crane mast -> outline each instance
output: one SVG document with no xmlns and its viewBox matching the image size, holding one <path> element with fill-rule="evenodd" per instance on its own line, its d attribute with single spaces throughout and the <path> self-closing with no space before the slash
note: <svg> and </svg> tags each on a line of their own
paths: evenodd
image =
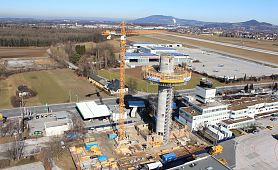
<svg viewBox="0 0 278 170">
<path fill-rule="evenodd" d="M 125 127 L 124 122 L 125 118 L 125 104 L 124 100 L 125 92 L 125 59 L 124 61 L 125 54 L 126 48 L 125 50 L 126 42 L 126 29 L 125 22 L 122 22 L 121 25 L 121 30 L 120 49 L 120 84 L 119 103 L 119 109 L 120 113 L 119 122 L 119 129 L 118 133 L 119 137 L 119 140 L 124 140 L 125 138 Z"/>
</svg>

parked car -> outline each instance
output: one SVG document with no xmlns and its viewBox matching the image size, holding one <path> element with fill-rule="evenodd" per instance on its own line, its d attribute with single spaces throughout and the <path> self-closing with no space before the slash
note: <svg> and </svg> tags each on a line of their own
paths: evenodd
<svg viewBox="0 0 278 170">
<path fill-rule="evenodd" d="M 272 121 L 277 121 L 277 118 L 273 117 L 269 119 Z"/>
<path fill-rule="evenodd" d="M 259 132 L 259 130 L 257 129 L 252 132 L 254 134 Z"/>
<path fill-rule="evenodd" d="M 268 128 L 270 130 L 272 130 L 274 126 L 270 125 L 265 127 Z"/>
</svg>

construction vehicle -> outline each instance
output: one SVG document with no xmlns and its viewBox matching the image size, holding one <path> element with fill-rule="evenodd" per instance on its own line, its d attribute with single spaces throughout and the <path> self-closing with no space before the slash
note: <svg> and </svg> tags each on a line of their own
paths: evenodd
<svg viewBox="0 0 278 170">
<path fill-rule="evenodd" d="M 226 160 L 222 158 L 218 159 L 218 161 L 224 165 L 227 165 L 228 164 Z"/>
<path fill-rule="evenodd" d="M 269 125 L 265 127 L 268 129 L 271 130 L 275 127 L 273 125 Z"/>
<path fill-rule="evenodd" d="M 215 145 L 214 147 L 213 145 L 209 151 L 209 154 L 212 155 L 217 155 L 221 153 L 222 153 L 223 149 L 223 146 L 221 145 Z"/>
<path fill-rule="evenodd" d="M 0 122 L 5 123 L 5 122 L 7 118 L 8 117 L 5 117 L 1 112 L 0 114 Z"/>
</svg>

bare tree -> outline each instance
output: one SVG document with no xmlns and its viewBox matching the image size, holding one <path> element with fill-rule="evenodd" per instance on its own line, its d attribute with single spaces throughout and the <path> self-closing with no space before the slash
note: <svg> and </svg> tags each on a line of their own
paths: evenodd
<svg viewBox="0 0 278 170">
<path fill-rule="evenodd" d="M 22 159 L 22 157 L 24 153 L 24 146 L 25 148 L 24 142 L 25 144 L 24 140 L 22 140 L 18 137 L 15 136 L 14 141 L 10 143 L 9 142 L 9 147 L 7 151 L 9 158 L 13 160 L 19 160 L 21 157 Z"/>
<path fill-rule="evenodd" d="M 49 158 L 57 158 L 55 159 L 59 160 L 59 158 L 63 153 L 65 151 L 66 147 L 64 142 L 61 141 L 63 141 L 62 137 L 58 137 L 58 136 L 56 137 L 52 137 L 50 142 L 47 143 L 46 151 L 47 149 L 46 157 Z"/>
</svg>

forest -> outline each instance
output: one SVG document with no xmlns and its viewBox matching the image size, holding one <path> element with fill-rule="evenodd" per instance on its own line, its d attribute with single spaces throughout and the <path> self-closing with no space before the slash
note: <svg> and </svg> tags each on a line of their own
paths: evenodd
<svg viewBox="0 0 278 170">
<path fill-rule="evenodd" d="M 44 47 L 57 44 L 58 43 L 72 42 L 75 43 L 83 42 L 87 42 L 91 41 L 96 43 L 101 42 L 104 40 L 101 34 L 101 30 L 97 29 L 79 28 L 81 29 L 65 28 L 42 27 L 38 27 L 26 25 L 22 26 L 16 25 L 0 26 L 0 46 L 7 47 L 30 47 L 28 46 Z"/>
</svg>

